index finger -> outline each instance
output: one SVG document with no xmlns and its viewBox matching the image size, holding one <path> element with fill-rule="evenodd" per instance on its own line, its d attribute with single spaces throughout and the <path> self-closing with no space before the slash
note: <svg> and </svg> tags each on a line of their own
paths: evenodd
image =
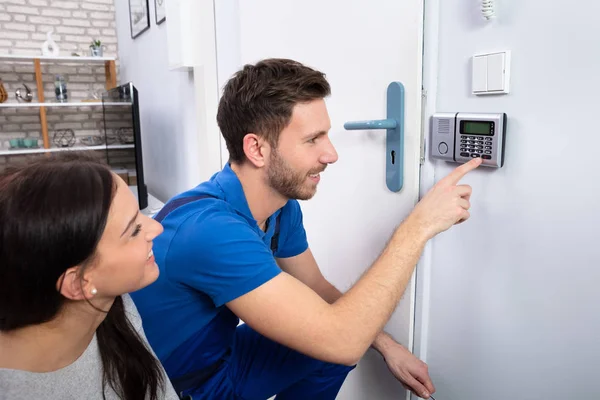
<svg viewBox="0 0 600 400">
<path fill-rule="evenodd" d="M 459 166 L 453 171 L 444 178 L 439 181 L 445 184 L 450 185 L 455 185 L 469 172 L 475 169 L 480 166 L 483 161 L 480 157 L 478 157 L 471 160 L 470 161 Z"/>
</svg>

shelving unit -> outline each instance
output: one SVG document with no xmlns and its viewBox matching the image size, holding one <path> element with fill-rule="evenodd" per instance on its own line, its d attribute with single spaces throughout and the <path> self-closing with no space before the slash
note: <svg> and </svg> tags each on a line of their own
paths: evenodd
<svg viewBox="0 0 600 400">
<path fill-rule="evenodd" d="M 8 54 L 0 54 L 0 60 L 13 61 L 30 62 L 33 60 L 38 59 L 42 62 L 47 63 L 45 62 L 77 63 L 99 63 L 114 62 L 116 58 L 112 57 L 90 57 L 84 56 L 80 57 L 74 56 L 60 56 L 56 57 L 50 56 L 17 55 Z"/>
<path fill-rule="evenodd" d="M 0 103 L 0 107 L 5 108 L 35 107 L 39 108 L 41 129 L 42 129 L 43 149 L 35 149 L 9 150 L 9 154 L 18 154 L 17 151 L 26 151 L 28 155 L 34 150 L 40 150 L 39 152 L 55 151 L 59 150 L 50 147 L 50 143 L 48 131 L 46 112 L 46 107 L 68 107 L 101 106 L 103 102 L 76 102 L 62 103 L 46 102 L 44 96 L 44 91 L 41 67 L 41 63 L 88 64 L 103 63 L 105 67 L 106 91 L 116 87 L 116 71 L 115 58 L 111 57 L 77 57 L 73 56 L 65 57 L 39 56 L 34 56 L 5 54 L 0 56 L 0 62 L 34 63 L 34 67 L 37 89 L 38 103 Z M 131 103 L 117 103 L 112 105 L 126 105 Z M 0 155 L 6 152 L 0 151 Z"/>
<path fill-rule="evenodd" d="M 128 106 L 132 104 L 129 102 L 108 102 L 102 103 L 101 101 L 85 102 L 75 102 L 55 103 L 51 102 L 39 103 L 22 103 L 10 102 L 0 103 L 0 108 L 30 108 L 45 107 L 49 108 L 56 107 L 96 107 L 104 105 L 111 106 Z"/>
<path fill-rule="evenodd" d="M 0 150 L 0 156 L 13 155 L 21 155 L 28 154 L 45 153 L 65 151 L 92 151 L 97 150 L 128 149 L 132 149 L 136 147 L 132 144 L 128 144 L 124 145 L 118 144 L 120 145 L 100 145 L 94 146 L 76 145 L 69 147 L 38 148 L 24 148 L 4 150 Z"/>
</svg>

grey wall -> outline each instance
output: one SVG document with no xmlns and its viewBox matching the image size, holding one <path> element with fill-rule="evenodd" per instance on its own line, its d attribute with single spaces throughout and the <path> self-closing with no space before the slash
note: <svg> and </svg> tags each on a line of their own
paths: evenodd
<svg viewBox="0 0 600 400">
<path fill-rule="evenodd" d="M 133 40 L 130 34 L 129 7 L 128 1 L 115 1 L 117 34 L 119 43 L 120 77 L 121 82 L 132 81 L 139 91 L 145 177 L 149 192 L 164 202 L 174 195 L 198 184 L 201 180 L 199 155 L 198 126 L 194 111 L 195 107 L 194 83 L 192 73 L 179 70 L 169 71 L 167 65 L 167 52 L 166 21 L 160 25 L 155 24 L 154 0 L 149 1 L 150 13 L 150 29 Z"/>
<path fill-rule="evenodd" d="M 437 111 L 507 112 L 509 118 L 505 168 L 497 170 L 478 170 L 464 180 L 474 187 L 471 221 L 439 236 L 433 241 L 428 312 L 427 360 L 437 391 L 437 400 L 576 399 L 600 399 L 600 380 L 596 377 L 600 361 L 600 248 L 598 244 L 600 173 L 596 157 L 600 142 L 600 130 L 597 124 L 600 84 L 600 26 L 598 22 L 600 3 L 590 0 L 548 2 L 540 0 L 514 2 L 498 1 L 498 21 L 487 25 L 478 14 L 478 1 L 442 0 L 440 6 Z M 493 50 L 512 50 L 512 82 L 510 95 L 476 98 L 470 94 L 470 56 Z M 435 162 L 436 181 L 446 175 L 454 166 L 443 162 Z"/>
</svg>

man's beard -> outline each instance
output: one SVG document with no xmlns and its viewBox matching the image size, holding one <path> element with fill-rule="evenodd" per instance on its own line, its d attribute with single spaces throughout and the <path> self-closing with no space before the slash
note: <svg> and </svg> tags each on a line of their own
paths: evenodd
<svg viewBox="0 0 600 400">
<path fill-rule="evenodd" d="M 272 152 L 270 164 L 268 170 L 268 182 L 269 186 L 285 197 L 291 199 L 304 200 L 308 200 L 313 197 L 316 192 L 316 188 L 307 185 L 308 175 L 317 174 L 323 171 L 325 167 L 312 170 L 307 173 L 301 173 L 295 172 L 283 158 L 275 151 Z"/>
</svg>

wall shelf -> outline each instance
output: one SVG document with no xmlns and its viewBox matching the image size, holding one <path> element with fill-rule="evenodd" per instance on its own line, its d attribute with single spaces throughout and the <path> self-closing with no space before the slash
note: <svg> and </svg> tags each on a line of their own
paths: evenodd
<svg viewBox="0 0 600 400">
<path fill-rule="evenodd" d="M 136 146 L 134 144 L 114 145 L 107 145 L 87 146 L 78 144 L 71 147 L 63 147 L 41 148 L 37 148 L 9 149 L 4 149 L 0 148 L 0 156 L 20 155 L 29 154 L 48 153 L 52 152 L 69 151 L 92 151 L 103 150 L 126 149 L 132 149 Z"/>
<path fill-rule="evenodd" d="M 62 57 L 23 55 L 4 54 L 0 56 L 0 62 L 26 62 L 33 63 L 37 89 L 37 103 L 29 103 L 25 106 L 21 105 L 6 105 L 2 107 L 39 107 L 40 121 L 42 133 L 43 146 L 45 150 L 51 150 L 50 139 L 49 140 L 46 110 L 47 107 L 54 107 L 64 103 L 46 103 L 44 96 L 44 87 L 42 75 L 41 63 L 82 63 L 86 64 L 103 63 L 105 67 L 106 91 L 117 87 L 116 80 L 117 76 L 116 71 L 115 57 Z M 73 102 L 71 106 L 86 106 L 95 105 L 95 102 L 80 104 Z"/>
<path fill-rule="evenodd" d="M 80 57 L 72 56 L 59 56 L 57 57 L 49 56 L 19 55 L 5 54 L 0 54 L 0 61 L 27 62 L 32 62 L 38 58 L 41 62 L 61 63 L 59 62 L 68 63 L 99 63 L 114 62 L 116 58 L 112 57 L 90 57 L 84 56 Z"/>
<path fill-rule="evenodd" d="M 13 102 L 7 103 L 0 103 L 0 108 L 28 108 L 45 107 L 49 108 L 54 107 L 96 107 L 104 105 L 107 106 L 131 106 L 131 102 L 107 102 L 103 103 L 100 101 L 95 102 L 77 102 L 55 103 L 51 102 L 37 103 L 17 103 Z"/>
</svg>

